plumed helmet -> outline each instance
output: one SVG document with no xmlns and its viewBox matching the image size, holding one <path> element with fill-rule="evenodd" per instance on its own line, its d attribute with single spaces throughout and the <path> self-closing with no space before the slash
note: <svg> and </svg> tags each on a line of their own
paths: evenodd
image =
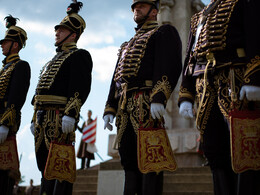
<svg viewBox="0 0 260 195">
<path fill-rule="evenodd" d="M 153 5 L 158 11 L 160 8 L 160 0 L 133 0 L 133 2 L 131 6 L 132 10 L 133 10 L 136 4 L 139 3 L 145 3 Z"/>
<path fill-rule="evenodd" d="M 78 2 L 75 0 L 70 4 L 67 9 L 67 14 L 68 14 L 60 23 L 60 24 L 55 26 L 55 30 L 62 26 L 74 32 L 79 36 L 82 34 L 86 26 L 86 24 L 84 20 L 78 13 L 81 8 L 82 8 L 83 4 L 82 2 Z"/>
<path fill-rule="evenodd" d="M 1 44 L 6 40 L 8 40 L 13 41 L 18 43 L 21 48 L 26 46 L 27 34 L 25 30 L 17 26 L 16 25 L 18 18 L 15 18 L 10 15 L 6 17 L 5 16 L 6 23 L 6 27 L 8 30 L 6 31 L 4 39 L 0 40 L 0 44 Z"/>
</svg>

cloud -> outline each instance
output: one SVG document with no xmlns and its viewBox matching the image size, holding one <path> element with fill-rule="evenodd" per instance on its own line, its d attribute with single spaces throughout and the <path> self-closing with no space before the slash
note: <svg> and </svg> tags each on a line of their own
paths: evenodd
<svg viewBox="0 0 260 195">
<path fill-rule="evenodd" d="M 116 63 L 117 59 L 118 47 L 113 46 L 110 46 L 99 49 L 93 48 L 89 49 L 89 51 L 92 57 L 93 63 L 93 70 L 95 74 L 94 74 L 93 78 L 100 81 L 105 82 L 110 80 L 114 70 Z"/>
<path fill-rule="evenodd" d="M 27 134 L 30 130 L 30 123 L 29 123 L 25 125 L 24 124 L 23 128 L 18 131 L 17 139 L 18 137 L 17 142 L 18 142 L 24 138 L 26 135 L 27 137 Z"/>
<path fill-rule="evenodd" d="M 34 160 L 36 157 L 35 156 L 35 152 L 31 152 L 28 156 L 29 161 L 30 160 Z"/>
</svg>

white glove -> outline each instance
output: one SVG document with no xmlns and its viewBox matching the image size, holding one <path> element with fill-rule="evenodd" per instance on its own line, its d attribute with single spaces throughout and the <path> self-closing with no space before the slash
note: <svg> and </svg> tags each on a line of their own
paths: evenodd
<svg viewBox="0 0 260 195">
<path fill-rule="evenodd" d="M 183 117 L 187 119 L 193 118 L 194 116 L 193 114 L 192 103 L 187 101 L 183 101 L 180 105 L 179 114 Z"/>
<path fill-rule="evenodd" d="M 104 129 L 106 129 L 106 128 L 111 131 L 113 130 L 113 126 L 110 124 L 113 123 L 114 117 L 112 114 L 108 114 L 103 117 L 104 123 Z"/>
<path fill-rule="evenodd" d="M 35 126 L 34 122 L 32 122 L 30 128 L 32 135 L 35 135 Z"/>
<path fill-rule="evenodd" d="M 249 85 L 245 85 L 241 88 L 240 93 L 240 100 L 243 100 L 245 96 L 248 99 L 246 100 L 253 101 L 260 101 L 260 87 L 256 86 Z"/>
<path fill-rule="evenodd" d="M 165 109 L 163 104 L 159 103 L 151 103 L 151 107 L 150 108 L 151 114 L 153 119 L 157 119 L 155 118 L 160 119 L 165 113 Z"/>
<path fill-rule="evenodd" d="M 73 132 L 75 124 L 75 118 L 68 116 L 64 115 L 62 118 L 62 132 L 65 133 L 69 133 Z"/>
<path fill-rule="evenodd" d="M 9 130 L 9 128 L 4 125 L 1 125 L 0 128 L 0 144 L 4 143 L 5 139 L 6 140 Z"/>
</svg>

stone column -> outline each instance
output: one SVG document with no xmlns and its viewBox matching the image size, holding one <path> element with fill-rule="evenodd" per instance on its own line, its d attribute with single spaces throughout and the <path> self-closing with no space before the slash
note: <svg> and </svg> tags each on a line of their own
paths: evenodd
<svg viewBox="0 0 260 195">
<path fill-rule="evenodd" d="M 199 146 L 199 132 L 196 130 L 194 120 L 188 120 L 184 118 L 179 115 L 179 108 L 177 104 L 179 87 L 180 86 L 181 76 L 179 81 L 167 104 L 167 111 L 165 117 L 166 124 L 165 124 L 171 143 L 172 148 L 175 154 L 177 161 L 179 167 L 194 166 L 199 166 L 203 163 L 203 159 L 197 151 Z M 199 11 L 204 7 L 203 3 L 199 0 L 161 0 L 161 7 L 160 12 L 158 17 L 160 24 L 170 24 L 176 27 L 178 31 L 182 41 L 182 57 L 184 62 L 186 52 L 186 48 L 190 24 L 190 19 L 194 13 Z"/>
</svg>

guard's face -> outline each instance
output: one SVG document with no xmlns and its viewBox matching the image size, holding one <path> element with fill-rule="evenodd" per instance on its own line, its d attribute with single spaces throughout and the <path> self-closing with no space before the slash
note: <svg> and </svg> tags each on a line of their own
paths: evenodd
<svg viewBox="0 0 260 195">
<path fill-rule="evenodd" d="M 8 54 L 9 50 L 10 46 L 11 48 L 12 41 L 8 40 L 4 40 L 2 44 L 1 45 L 2 50 L 2 54 L 6 56 Z"/>
<path fill-rule="evenodd" d="M 150 4 L 144 3 L 137 3 L 134 7 L 133 11 L 134 13 L 134 21 L 138 24 L 144 21 L 144 19 L 148 12 L 151 6 Z"/>
<path fill-rule="evenodd" d="M 72 31 L 70 31 L 66 28 L 61 26 L 61 27 L 58 28 L 55 32 L 55 45 L 59 45 L 59 43 L 65 39 L 71 32 Z"/>
</svg>

